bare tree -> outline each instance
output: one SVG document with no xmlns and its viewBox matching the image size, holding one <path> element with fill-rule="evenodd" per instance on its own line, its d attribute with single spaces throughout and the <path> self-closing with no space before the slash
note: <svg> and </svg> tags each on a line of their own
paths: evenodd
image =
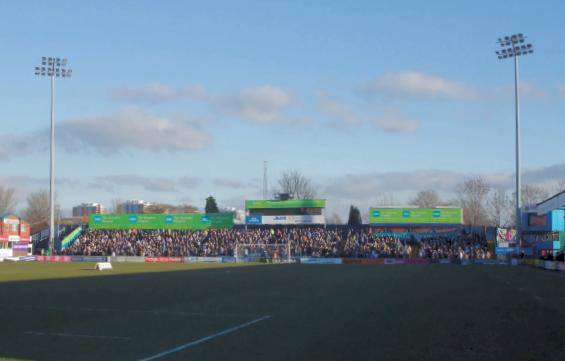
<svg viewBox="0 0 565 361">
<path fill-rule="evenodd" d="M 556 185 L 555 192 L 555 193 L 559 193 L 563 191 L 565 191 L 565 179 L 561 179 L 559 180 L 558 180 Z"/>
<path fill-rule="evenodd" d="M 113 199 L 111 200 L 111 204 L 112 212 L 115 214 L 119 214 L 124 213 L 123 201 L 120 199 Z"/>
<path fill-rule="evenodd" d="M 294 170 L 283 173 L 282 177 L 278 181 L 280 189 L 282 193 L 288 193 L 293 195 L 297 199 L 310 199 L 316 197 L 316 191 L 312 184 L 311 179 L 308 178 L 301 174 L 297 170 Z"/>
<path fill-rule="evenodd" d="M 457 189 L 457 200 L 460 207 L 463 208 L 464 217 L 464 221 L 466 224 L 477 225 L 484 225 L 488 224 L 488 214 L 486 208 L 486 200 L 490 190 L 490 187 L 482 177 L 478 176 L 478 177 L 466 179 Z"/>
<path fill-rule="evenodd" d="M 390 206 L 394 206 L 396 203 L 395 199 L 394 194 L 390 193 L 379 193 L 376 198 L 375 201 L 374 205 L 377 206 L 386 206 L 384 207 Z"/>
<path fill-rule="evenodd" d="M 170 214 L 177 213 L 177 207 L 172 205 L 166 204 L 162 204 L 158 203 L 156 204 L 152 204 L 147 206 L 143 208 L 143 213 L 148 214 Z"/>
<path fill-rule="evenodd" d="M 14 193 L 15 192 L 13 188 L 5 188 L 1 186 L 0 187 L 0 213 L 4 212 L 8 212 L 10 213 L 14 212 L 14 209 L 17 204 L 17 202 L 15 198 Z"/>
<path fill-rule="evenodd" d="M 542 201 L 548 197 L 548 192 L 543 188 L 539 186 L 533 185 L 524 184 L 522 187 L 521 198 L 522 206 L 526 207 L 527 206 L 532 206 Z"/>
<path fill-rule="evenodd" d="M 31 224 L 44 221 L 48 221 L 50 212 L 50 202 L 49 191 L 45 190 L 38 190 L 40 191 L 33 192 L 29 194 L 26 200 L 27 206 L 24 212 L 25 217 Z M 56 219 L 58 213 L 56 209 Z"/>
<path fill-rule="evenodd" d="M 415 198 L 411 200 L 411 204 L 415 205 L 421 208 L 434 208 L 442 204 L 439 196 L 436 191 L 432 190 L 419 191 Z"/>
<path fill-rule="evenodd" d="M 489 198 L 487 202 L 488 206 L 488 210 L 490 222 L 491 225 L 497 227 L 507 226 L 512 223 L 511 217 L 513 213 L 513 203 L 511 198 L 507 192 L 503 189 L 496 189 L 491 193 Z"/>
<path fill-rule="evenodd" d="M 339 214 L 335 213 L 333 213 L 328 217 L 327 218 L 326 223 L 329 224 L 343 224 L 343 221 Z"/>
<path fill-rule="evenodd" d="M 179 213 L 199 213 L 199 212 L 198 208 L 189 204 L 182 204 L 177 207 L 178 214 Z"/>
</svg>

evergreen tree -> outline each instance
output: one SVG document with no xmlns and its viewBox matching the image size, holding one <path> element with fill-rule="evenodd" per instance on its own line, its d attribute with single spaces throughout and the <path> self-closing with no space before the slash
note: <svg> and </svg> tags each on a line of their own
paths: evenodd
<svg viewBox="0 0 565 361">
<path fill-rule="evenodd" d="M 358 208 L 352 205 L 351 205 L 349 214 L 348 225 L 361 225 L 362 223 L 362 219 L 361 214 Z"/>
<path fill-rule="evenodd" d="M 219 213 L 219 211 L 215 198 L 212 196 L 210 196 L 206 198 L 205 211 L 205 213 Z"/>
</svg>

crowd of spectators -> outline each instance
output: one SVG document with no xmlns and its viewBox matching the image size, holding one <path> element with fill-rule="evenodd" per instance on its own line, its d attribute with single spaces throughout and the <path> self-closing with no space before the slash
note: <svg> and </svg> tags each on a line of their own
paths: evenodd
<svg viewBox="0 0 565 361">
<path fill-rule="evenodd" d="M 409 257 L 412 250 L 411 245 L 406 241 L 398 237 L 390 236 L 381 236 L 372 234 L 362 230 L 350 230 L 345 238 L 342 256 L 346 257 L 363 258 L 376 258 L 383 257 L 402 258 Z"/>
<path fill-rule="evenodd" d="M 297 256 L 375 258 L 392 257 L 396 258 L 417 257 L 438 259 L 443 258 L 472 259 L 482 259 L 491 257 L 483 238 L 475 235 L 462 235 L 455 237 L 436 237 L 416 241 L 389 235 L 371 234 L 367 228 L 286 227 L 266 228 L 199 230 L 85 230 L 73 244 L 62 253 L 66 254 L 81 255 L 146 256 L 235 256 L 237 244 L 272 245 L 290 245 L 291 254 Z"/>
<path fill-rule="evenodd" d="M 423 258 L 441 259 L 446 258 L 463 260 L 470 259 L 487 259 L 492 257 L 484 239 L 475 235 L 461 235 L 457 237 L 436 237 L 424 240 L 419 243 L 419 251 L 418 255 Z"/>
</svg>

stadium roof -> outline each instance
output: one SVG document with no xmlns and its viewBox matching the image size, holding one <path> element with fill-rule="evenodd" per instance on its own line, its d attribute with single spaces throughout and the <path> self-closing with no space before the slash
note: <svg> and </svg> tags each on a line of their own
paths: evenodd
<svg viewBox="0 0 565 361">
<path fill-rule="evenodd" d="M 564 190 L 545 200 L 541 202 L 536 205 L 536 209 L 538 214 L 545 214 L 553 210 L 558 209 L 565 209 L 565 190 Z"/>
</svg>

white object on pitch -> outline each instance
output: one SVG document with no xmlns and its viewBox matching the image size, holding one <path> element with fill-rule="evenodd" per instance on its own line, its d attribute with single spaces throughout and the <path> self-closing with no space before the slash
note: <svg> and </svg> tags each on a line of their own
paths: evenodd
<svg viewBox="0 0 565 361">
<path fill-rule="evenodd" d="M 112 266 L 110 262 L 99 262 L 95 264 L 95 269 L 99 271 L 106 270 L 111 270 L 112 268 Z"/>
</svg>

